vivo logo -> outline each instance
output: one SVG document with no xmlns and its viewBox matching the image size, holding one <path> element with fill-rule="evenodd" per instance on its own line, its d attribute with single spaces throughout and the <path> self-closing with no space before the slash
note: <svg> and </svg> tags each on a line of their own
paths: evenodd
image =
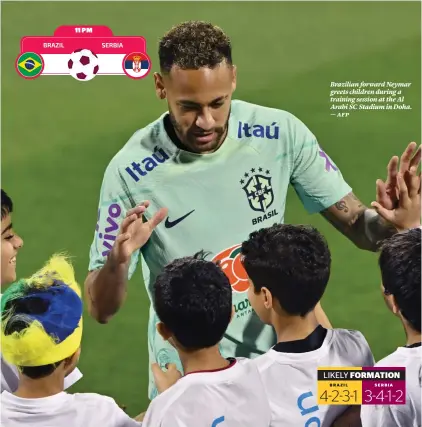
<svg viewBox="0 0 422 427">
<path fill-rule="evenodd" d="M 106 225 L 104 229 L 100 231 L 99 227 L 100 211 L 98 213 L 98 222 L 96 226 L 96 230 L 98 233 L 98 237 L 102 243 L 103 250 L 102 252 L 102 256 L 107 256 L 111 249 L 113 245 L 116 238 L 117 233 L 119 229 L 119 224 L 117 220 L 120 216 L 122 212 L 120 205 L 116 203 L 114 203 L 109 206 L 108 211 L 108 215 L 106 219 Z"/>
</svg>

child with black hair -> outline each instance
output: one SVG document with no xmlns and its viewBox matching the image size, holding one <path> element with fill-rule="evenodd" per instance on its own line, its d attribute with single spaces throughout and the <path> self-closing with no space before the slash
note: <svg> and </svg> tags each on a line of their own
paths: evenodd
<svg viewBox="0 0 422 427">
<path fill-rule="evenodd" d="M 12 220 L 13 204 L 11 199 L 3 189 L 1 189 L 1 285 L 10 284 L 16 280 L 16 259 L 18 252 L 23 245 L 23 240 L 18 234 L 14 232 L 13 227 Z"/>
<path fill-rule="evenodd" d="M 272 410 L 272 427 L 323 426 L 332 426 L 335 421 L 340 426 L 359 425 L 360 416 L 358 408 L 347 405 L 347 395 L 345 405 L 318 405 L 317 384 L 317 368 L 325 366 L 373 366 L 374 360 L 369 346 L 363 335 L 358 331 L 342 329 L 328 329 L 319 323 L 315 310 L 324 293 L 330 277 L 331 267 L 331 256 L 326 240 L 314 227 L 301 225 L 276 224 L 270 227 L 251 233 L 248 240 L 243 243 L 241 248 L 242 262 L 249 278 L 248 299 L 259 318 L 265 323 L 273 326 L 277 335 L 277 343 L 265 354 L 251 361 L 259 368 Z M 358 424 L 339 424 L 338 418 L 343 415 L 347 411 L 347 419 Z"/>
<path fill-rule="evenodd" d="M 270 423 L 270 409 L 260 376 L 256 367 L 244 359 L 225 358 L 220 354 L 219 344 L 227 329 L 233 314 L 232 292 L 229 280 L 219 265 L 204 259 L 205 253 L 199 253 L 191 257 L 177 259 L 166 266 L 155 282 L 154 291 L 154 300 L 155 310 L 161 322 L 156 325 L 160 335 L 177 349 L 184 371 L 184 377 L 179 373 L 174 365 L 168 366 L 168 372 L 163 372 L 156 363 L 152 367 L 159 394 L 151 403 L 143 423 L 144 427 L 214 427 L 218 425 L 234 427 L 268 427 Z"/>
</svg>

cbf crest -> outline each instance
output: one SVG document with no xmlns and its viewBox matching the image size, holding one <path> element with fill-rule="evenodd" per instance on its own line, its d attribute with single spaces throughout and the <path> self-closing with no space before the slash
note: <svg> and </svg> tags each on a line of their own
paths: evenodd
<svg viewBox="0 0 422 427">
<path fill-rule="evenodd" d="M 265 170 L 261 167 L 257 168 L 253 168 L 244 174 L 240 181 L 242 188 L 245 193 L 250 208 L 256 212 L 262 212 L 264 215 L 252 219 L 252 224 L 254 225 L 262 222 L 274 216 L 279 215 L 275 208 L 269 212 L 269 208 L 274 204 L 274 193 L 272 183 L 272 178 L 268 169 Z"/>
<path fill-rule="evenodd" d="M 254 211 L 265 212 L 272 204 L 274 200 L 274 193 L 272 188 L 270 172 L 269 170 L 264 171 L 262 168 L 258 168 L 258 173 L 255 173 L 256 169 L 252 168 L 250 173 L 246 172 L 241 180 L 241 184 L 247 183 L 242 187 L 246 194 L 250 206 Z"/>
</svg>

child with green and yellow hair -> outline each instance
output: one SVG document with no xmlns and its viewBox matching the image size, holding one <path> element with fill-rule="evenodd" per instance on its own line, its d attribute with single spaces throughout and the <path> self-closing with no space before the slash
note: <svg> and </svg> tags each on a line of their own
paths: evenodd
<svg viewBox="0 0 422 427">
<path fill-rule="evenodd" d="M 83 305 L 79 286 L 75 279 L 73 267 L 65 255 L 54 255 L 42 269 L 28 279 L 21 280 L 11 285 L 1 297 L 1 326 L 2 356 L 8 363 L 17 367 L 19 371 L 19 386 L 13 394 L 7 391 L 2 392 L 1 426 L 16 427 L 26 425 L 33 427 L 58 426 L 108 427 L 138 427 L 142 424 L 129 417 L 110 397 L 89 393 L 67 394 L 64 390 L 64 379 L 76 368 L 79 358 L 81 345 L 83 324 Z"/>
</svg>

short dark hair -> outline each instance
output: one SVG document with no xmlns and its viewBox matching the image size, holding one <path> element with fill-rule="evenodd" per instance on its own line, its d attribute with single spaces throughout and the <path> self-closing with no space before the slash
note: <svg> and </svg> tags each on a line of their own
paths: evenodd
<svg viewBox="0 0 422 427">
<path fill-rule="evenodd" d="M 396 234 L 383 242 L 380 253 L 379 262 L 383 285 L 385 289 L 385 293 L 393 295 L 402 315 L 416 331 L 421 332 L 421 229 L 416 228 L 405 232 Z"/>
<path fill-rule="evenodd" d="M 198 69 L 203 67 L 207 67 L 212 69 L 224 61 L 231 65 L 232 63 L 231 42 L 228 36 L 224 33 L 222 29 L 210 23 L 202 21 L 187 21 L 171 28 L 162 38 L 159 43 L 159 53 L 160 68 L 162 72 L 169 73 L 172 67 L 175 65 L 183 69 Z"/>
<path fill-rule="evenodd" d="M 244 267 L 253 284 L 256 293 L 264 287 L 268 288 L 274 298 L 276 298 L 285 312 L 293 316 L 304 316 L 316 307 L 323 295 L 330 277 L 331 255 L 326 240 L 313 226 L 276 224 L 270 227 L 251 233 L 248 240 L 242 243 L 241 251 Z"/>
<path fill-rule="evenodd" d="M 44 366 L 28 367 L 18 367 L 22 374 L 32 379 L 39 379 L 44 378 L 54 373 L 55 370 L 60 366 L 63 361 L 61 361 L 53 364 L 43 365 Z"/>
<path fill-rule="evenodd" d="M 178 342 L 187 350 L 197 350 L 212 347 L 220 342 L 230 322 L 232 311 L 232 293 L 229 280 L 218 264 L 205 260 L 206 254 L 201 251 L 193 256 L 177 259 L 167 265 L 157 278 L 154 287 L 154 295 L 155 309 L 159 318 L 174 335 Z"/>
<path fill-rule="evenodd" d="M 1 219 L 5 218 L 8 214 L 12 213 L 13 209 L 13 204 L 11 199 L 3 189 L 1 189 Z"/>
<path fill-rule="evenodd" d="M 7 322 L 4 327 L 4 335 L 10 335 L 16 332 L 21 332 L 28 328 L 29 324 L 28 319 L 23 316 L 12 317 L 8 318 L 8 314 L 15 311 L 15 310 L 22 314 L 40 314 L 45 312 L 47 308 L 44 300 L 40 298 L 19 298 L 15 299 L 12 299 L 7 302 L 4 309 L 2 322 L 8 321 Z M 51 375 L 63 361 L 59 361 L 51 364 L 32 367 L 19 366 L 18 368 L 22 374 L 32 379 L 40 379 Z M 34 290 L 35 293 L 40 290 Z"/>
</svg>

